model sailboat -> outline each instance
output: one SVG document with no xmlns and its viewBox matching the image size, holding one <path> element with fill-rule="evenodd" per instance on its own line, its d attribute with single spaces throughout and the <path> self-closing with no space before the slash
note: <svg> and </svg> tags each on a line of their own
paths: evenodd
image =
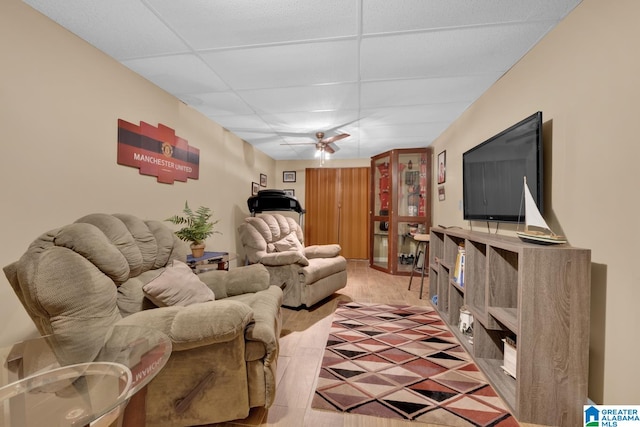
<svg viewBox="0 0 640 427">
<path fill-rule="evenodd" d="M 524 231 L 516 231 L 517 236 L 524 241 L 541 244 L 555 244 L 566 243 L 566 239 L 562 236 L 556 235 L 549 227 L 541 215 L 531 194 L 526 181 L 526 177 L 524 177 L 524 190 L 525 212 L 525 227 Z"/>
</svg>

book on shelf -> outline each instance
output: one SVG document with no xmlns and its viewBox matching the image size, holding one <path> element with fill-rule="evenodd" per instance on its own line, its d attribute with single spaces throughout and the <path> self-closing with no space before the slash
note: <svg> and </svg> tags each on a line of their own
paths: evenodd
<svg viewBox="0 0 640 427">
<path fill-rule="evenodd" d="M 455 283 L 461 287 L 465 286 L 464 285 L 464 275 L 465 255 L 465 251 L 464 247 L 461 243 L 458 247 L 458 250 L 454 272 L 454 276 L 453 278 Z"/>
</svg>

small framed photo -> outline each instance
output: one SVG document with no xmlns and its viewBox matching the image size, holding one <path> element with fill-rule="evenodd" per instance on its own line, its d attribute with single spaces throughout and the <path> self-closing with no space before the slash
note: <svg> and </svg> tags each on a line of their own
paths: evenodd
<svg viewBox="0 0 640 427">
<path fill-rule="evenodd" d="M 446 179 L 446 150 L 438 154 L 437 162 L 438 172 L 438 184 L 442 184 L 445 183 Z"/>
<path fill-rule="evenodd" d="M 443 186 L 439 186 L 438 189 L 438 197 L 439 201 L 444 201 L 445 199 L 445 187 Z"/>
<path fill-rule="evenodd" d="M 296 181 L 296 171 L 283 171 L 283 182 L 291 182 L 295 183 Z"/>
<path fill-rule="evenodd" d="M 260 174 L 260 186 L 262 187 L 266 187 L 267 185 L 267 175 L 265 174 Z"/>
<path fill-rule="evenodd" d="M 284 191 L 286 196 L 295 197 L 295 190 L 293 189 L 286 189 L 282 190 Z"/>
<path fill-rule="evenodd" d="M 251 193 L 253 195 L 257 195 L 259 191 L 260 186 L 259 185 L 257 182 L 252 182 Z"/>
</svg>

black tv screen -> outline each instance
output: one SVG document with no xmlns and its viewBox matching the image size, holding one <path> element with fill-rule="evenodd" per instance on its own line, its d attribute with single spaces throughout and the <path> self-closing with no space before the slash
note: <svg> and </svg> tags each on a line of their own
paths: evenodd
<svg viewBox="0 0 640 427">
<path fill-rule="evenodd" d="M 542 215 L 543 212 L 543 152 L 542 129 L 542 112 L 537 112 L 464 153 L 463 158 L 463 211 L 465 220 L 475 220 L 505 222 L 516 222 L 524 220 L 523 192 L 523 177 L 526 176 L 529 189 Z"/>
</svg>

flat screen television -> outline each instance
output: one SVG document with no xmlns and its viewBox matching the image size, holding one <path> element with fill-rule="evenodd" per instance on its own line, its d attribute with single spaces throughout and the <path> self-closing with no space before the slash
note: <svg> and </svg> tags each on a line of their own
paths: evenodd
<svg viewBox="0 0 640 427">
<path fill-rule="evenodd" d="M 465 220 L 501 222 L 516 222 L 524 220 L 523 189 L 523 177 L 527 178 L 528 187 L 542 215 L 543 211 L 543 157 L 542 112 L 537 112 L 492 137 L 463 154 L 463 215 Z"/>
</svg>

